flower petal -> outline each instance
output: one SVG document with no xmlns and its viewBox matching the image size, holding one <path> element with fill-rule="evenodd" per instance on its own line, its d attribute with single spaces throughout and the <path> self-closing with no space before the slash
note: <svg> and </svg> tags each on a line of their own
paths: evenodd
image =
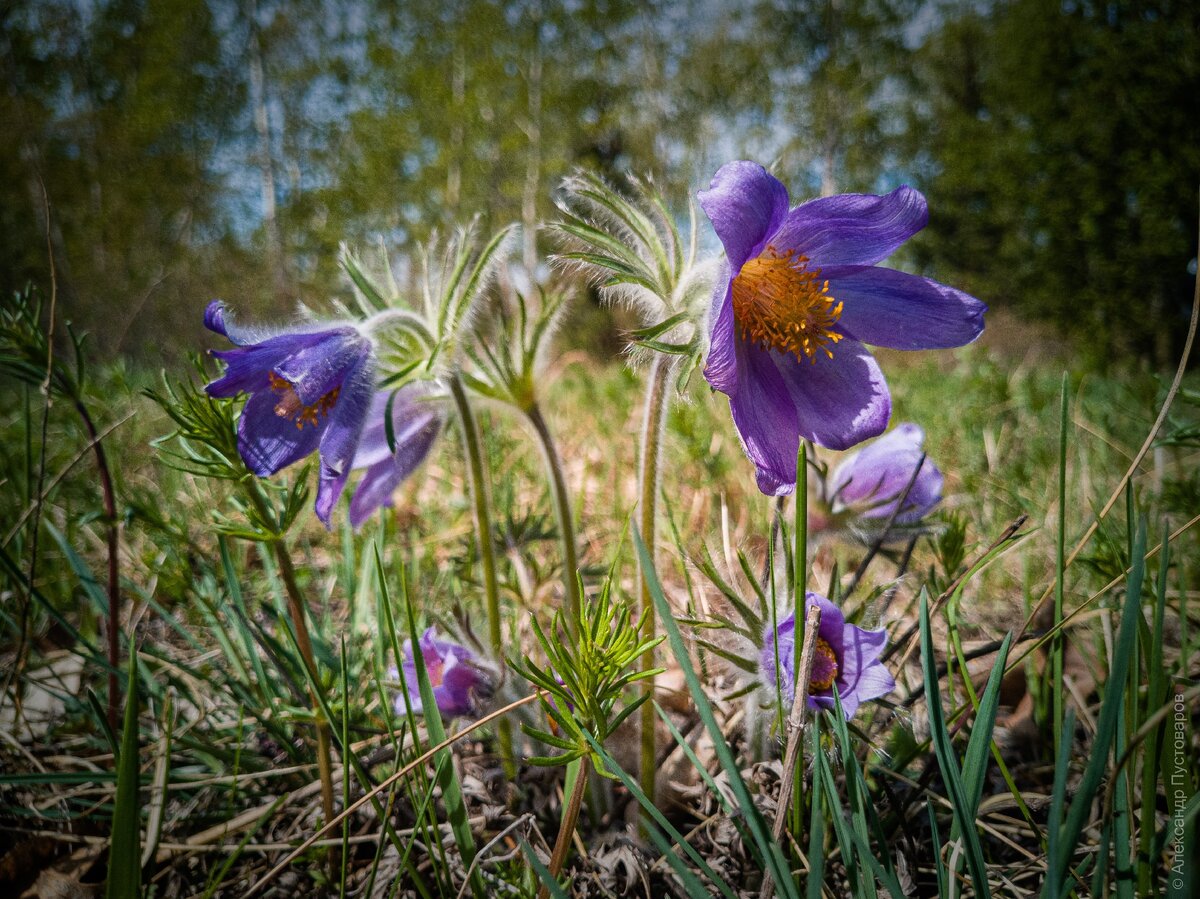
<svg viewBox="0 0 1200 899">
<path fill-rule="evenodd" d="M 848 337 L 837 345 L 832 359 L 819 358 L 814 362 L 800 362 L 793 356 L 764 350 L 739 338 L 737 345 L 740 371 L 737 391 L 730 399 L 731 412 L 745 451 L 755 465 L 759 490 L 768 495 L 788 495 L 793 491 L 796 479 L 796 458 L 801 437 L 832 449 L 843 449 L 882 433 L 890 416 L 890 395 L 878 365 L 863 345 Z"/>
<path fill-rule="evenodd" d="M 732 273 L 739 271 L 746 260 L 757 254 L 783 221 L 788 209 L 788 194 L 784 185 L 756 162 L 734 161 L 722 166 L 715 175 L 708 190 L 698 192 L 698 201 L 711 222 L 725 249 Z"/>
<path fill-rule="evenodd" d="M 209 383 L 205 389 L 210 397 L 231 397 L 243 392 L 251 392 L 269 387 L 269 374 L 289 356 L 313 345 L 318 339 L 314 334 L 290 333 L 270 338 L 258 344 L 221 351 L 211 351 L 211 355 L 225 363 L 226 370 L 223 376 Z"/>
<path fill-rule="evenodd" d="M 914 423 L 902 423 L 882 437 L 843 460 L 833 472 L 829 484 L 835 512 L 850 508 L 863 518 L 885 518 L 892 514 L 900 495 L 908 485 L 919 463 L 921 467 L 908 493 L 904 511 L 898 515 L 896 521 L 901 524 L 917 522 L 941 501 L 943 475 L 930 458 L 922 459 L 923 430 Z"/>
<path fill-rule="evenodd" d="M 872 265 L 886 258 L 910 237 L 924 227 L 928 220 L 926 201 L 921 193 L 906 185 L 886 195 L 845 194 L 811 200 L 791 210 L 771 241 L 781 250 L 792 249 L 809 258 L 816 266 L 841 265 Z"/>
<path fill-rule="evenodd" d="M 252 325 L 243 325 L 236 322 L 235 317 L 223 301 L 213 299 L 206 308 L 204 315 L 204 324 L 206 328 L 225 337 L 237 346 L 245 346 L 264 342 L 276 336 L 283 336 L 278 328 Z M 286 329 L 288 334 L 310 334 L 321 329 L 310 324 Z"/>
<path fill-rule="evenodd" d="M 410 441 L 420 441 L 432 426 L 435 438 L 442 422 L 442 415 L 437 403 L 427 398 L 433 393 L 432 385 L 427 382 L 413 382 L 397 390 L 392 405 L 393 434 L 397 450 Z M 388 444 L 384 418 L 392 390 L 379 390 L 374 393 L 353 465 L 356 469 L 370 467 L 393 456 L 393 450 Z M 408 467 L 409 474 L 419 463 L 419 459 Z"/>
<path fill-rule="evenodd" d="M 710 319 L 710 344 L 704 372 L 705 377 L 713 389 L 731 395 L 736 391 L 739 378 L 734 313 L 732 303 L 732 286 L 727 274 L 728 268 L 726 263 L 726 270 L 718 279 Z"/>
<path fill-rule="evenodd" d="M 740 373 L 736 392 L 730 396 L 731 413 L 744 451 L 756 467 L 756 478 L 759 490 L 768 495 L 788 495 L 794 488 L 796 477 L 796 463 L 799 446 L 799 423 L 790 392 L 771 354 L 738 338 L 735 345 L 739 362 Z"/>
<path fill-rule="evenodd" d="M 273 390 L 263 390 L 252 394 L 243 407 L 238 426 L 238 449 L 249 470 L 259 477 L 267 477 L 308 455 L 317 449 L 328 422 L 323 420 L 316 425 L 307 424 L 300 429 L 292 418 L 278 416 L 275 411 L 277 396 Z"/>
<path fill-rule="evenodd" d="M 403 479 L 390 457 L 367 468 L 366 473 L 355 490 L 350 505 L 350 523 L 357 531 L 379 507 L 392 506 L 392 495 Z"/>
<path fill-rule="evenodd" d="M 329 413 L 327 426 L 320 444 L 322 467 L 322 477 L 339 477 L 349 470 L 354 460 L 358 443 L 371 403 L 373 390 L 374 367 L 366 356 L 358 359 L 346 373 L 336 403 Z"/>
<path fill-rule="evenodd" d="M 474 708 L 473 693 L 483 679 L 479 671 L 472 665 L 460 662 L 447 669 L 442 684 L 435 692 L 435 700 L 441 712 L 448 718 L 458 717 L 470 714 Z"/>
<path fill-rule="evenodd" d="M 851 338 L 846 338 L 837 344 L 832 359 L 818 358 L 814 363 L 800 362 L 793 357 L 772 353 L 772 358 L 783 378 L 795 407 L 800 435 L 819 445 L 834 449 L 844 449 L 882 433 L 890 419 L 891 403 L 886 381 L 875 360 L 862 344 Z M 790 472 L 794 480 L 795 459 Z"/>
<path fill-rule="evenodd" d="M 353 327 L 329 329 L 322 333 L 319 342 L 299 350 L 280 362 L 275 368 L 276 373 L 290 382 L 299 400 L 306 406 L 314 404 L 335 389 L 341 387 L 351 370 L 367 358 L 371 351 L 370 343 Z"/>
<path fill-rule="evenodd" d="M 328 530 L 331 530 L 331 518 L 332 512 L 345 487 L 349 477 L 349 469 L 340 475 L 335 475 L 328 477 L 319 477 L 317 494 L 314 506 L 315 514 Z"/>
<path fill-rule="evenodd" d="M 829 280 L 829 296 L 844 304 L 839 327 L 864 343 L 901 350 L 939 349 L 961 346 L 974 341 L 983 331 L 986 305 L 970 295 L 932 280 L 886 268 L 847 266 L 833 266 L 822 269 L 822 277 Z"/>
</svg>

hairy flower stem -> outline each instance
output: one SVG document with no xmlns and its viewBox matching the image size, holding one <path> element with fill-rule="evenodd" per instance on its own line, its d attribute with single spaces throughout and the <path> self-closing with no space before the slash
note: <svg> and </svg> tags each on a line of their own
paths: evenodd
<svg viewBox="0 0 1200 899">
<path fill-rule="evenodd" d="M 564 866 L 574 832 L 589 778 L 590 766 L 589 757 L 585 755 L 579 761 L 579 767 L 571 793 L 561 819 L 560 828 L 552 853 L 548 869 L 551 876 L 557 880 Z M 549 885 L 543 884 L 538 894 L 538 899 L 549 899 Z"/>
<path fill-rule="evenodd" d="M 661 441 L 667 403 L 667 392 L 672 360 L 660 354 L 653 364 L 648 380 L 644 411 L 639 472 L 639 524 L 641 537 L 652 559 L 654 555 L 657 496 L 661 463 Z M 645 701 L 640 711 L 641 741 L 640 785 L 647 797 L 654 801 L 657 769 L 656 735 L 653 699 Z M 646 640 L 654 640 L 657 630 L 654 606 L 645 572 L 639 569 L 640 611 Z M 655 667 L 655 653 L 652 647 L 642 656 L 642 671 L 649 671 Z M 644 692 L 653 696 L 655 678 L 649 677 L 642 681 Z"/>
<path fill-rule="evenodd" d="M 296 578 L 295 568 L 285 541 L 281 534 L 271 545 L 282 579 L 299 650 L 308 675 L 310 698 L 316 724 L 318 770 L 321 782 L 322 808 L 325 822 L 331 821 L 335 813 L 329 722 L 324 718 L 316 693 L 319 683 L 318 670 L 306 619 L 306 603 Z M 272 520 L 270 507 L 257 484 L 251 483 L 247 491 L 260 517 L 265 521 Z M 334 852 L 330 861 L 334 869 L 338 864 Z"/>
<path fill-rule="evenodd" d="M 580 603 L 578 573 L 579 566 L 573 516 L 560 458 L 553 438 L 538 404 L 534 401 L 525 411 L 539 439 L 546 462 L 554 498 L 556 514 L 562 540 L 564 601 L 571 635 L 577 637 L 580 624 Z"/>
<path fill-rule="evenodd" d="M 476 533 L 484 582 L 489 642 L 493 660 L 502 665 L 505 657 L 501 626 L 498 584 L 490 515 L 490 492 L 488 486 L 478 425 L 460 376 L 456 372 L 449 377 L 449 387 L 459 416 L 473 502 Z M 510 779 L 517 775 L 513 759 L 511 725 L 507 719 L 502 719 L 498 726 L 499 751 L 505 773 Z"/>
</svg>

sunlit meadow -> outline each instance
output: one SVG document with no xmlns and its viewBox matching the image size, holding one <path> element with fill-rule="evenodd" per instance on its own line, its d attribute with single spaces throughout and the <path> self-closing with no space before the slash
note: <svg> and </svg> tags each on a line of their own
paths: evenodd
<svg viewBox="0 0 1200 899">
<path fill-rule="evenodd" d="M 1176 367 L 1080 364 L 1081 345 L 894 256 L 938 214 L 917 189 L 807 196 L 755 161 L 722 160 L 677 203 L 646 178 L 570 173 L 554 189 L 552 215 L 497 227 L 477 218 L 440 228 L 416 250 L 348 243 L 317 263 L 337 290 L 273 318 L 238 300 L 196 296 L 188 314 L 207 329 L 186 357 L 159 370 L 97 354 L 61 313 L 55 280 L 7 293 L 0 315 L 0 590 L 0 890 L 26 897 L 550 897 L 1196 896 L 1198 892 L 1200 385 L 1189 368 L 1200 290 Z"/>
</svg>

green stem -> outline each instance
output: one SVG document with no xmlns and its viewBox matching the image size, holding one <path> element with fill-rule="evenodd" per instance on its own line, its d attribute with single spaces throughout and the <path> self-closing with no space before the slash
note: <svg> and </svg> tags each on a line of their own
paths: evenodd
<svg viewBox="0 0 1200 899">
<path fill-rule="evenodd" d="M 539 439 L 549 474 L 554 498 L 556 515 L 562 540 L 564 601 L 571 635 L 577 637 L 579 630 L 581 598 L 579 594 L 577 545 L 570 499 L 556 445 L 536 400 L 525 411 Z"/>
<path fill-rule="evenodd" d="M 322 806 L 325 823 L 333 820 L 335 812 L 329 722 L 324 718 L 315 692 L 319 686 L 318 670 L 306 621 L 306 604 L 296 578 L 295 568 L 283 536 L 279 535 L 271 544 L 280 571 L 299 650 L 308 675 L 310 698 L 316 724 L 318 770 L 321 782 Z M 274 517 L 267 501 L 256 483 L 250 483 L 247 492 L 263 521 L 272 521 Z M 338 864 L 332 852 L 331 861 L 335 870 Z"/>
<path fill-rule="evenodd" d="M 579 761 L 579 769 L 566 807 L 561 820 L 560 829 L 550 860 L 549 872 L 557 880 L 564 866 L 574 832 L 589 778 L 590 764 L 589 758 L 585 755 Z M 538 894 L 538 899 L 549 899 L 549 885 L 543 884 Z"/>
<path fill-rule="evenodd" d="M 478 425 L 460 376 L 456 371 L 449 379 L 449 387 L 459 415 L 474 511 L 476 534 L 484 582 L 490 650 L 496 663 L 502 665 L 505 657 L 500 615 L 499 592 L 490 515 L 490 492 L 488 486 Z M 506 775 L 511 779 L 516 773 L 513 760 L 511 727 L 507 719 L 500 719 L 498 730 L 500 755 Z"/>
<path fill-rule="evenodd" d="M 1068 417 L 1068 376 L 1064 371 L 1061 385 L 1058 484 L 1058 511 L 1053 619 L 1054 635 L 1051 645 L 1052 699 L 1052 726 L 1055 750 L 1059 747 L 1063 738 L 1062 729 L 1065 712 L 1065 700 L 1063 682 L 1063 662 L 1064 648 L 1061 625 L 1063 617 L 1063 583 L 1065 572 L 1066 482 L 1067 429 Z"/>
<path fill-rule="evenodd" d="M 639 476 L 639 525 L 642 539 L 652 559 L 654 554 L 657 495 L 661 462 L 661 441 L 667 403 L 667 390 L 672 360 L 660 355 L 654 363 L 648 380 L 644 411 Z M 641 749 L 640 784 L 645 795 L 653 801 L 656 794 L 657 752 L 653 702 L 647 700 L 640 709 L 641 729 Z M 653 640 L 657 630 L 653 603 L 646 573 L 639 568 L 639 588 L 642 622 L 646 639 Z M 653 647 L 642 656 L 642 671 L 655 668 L 655 653 Z M 642 681 L 644 693 L 653 694 L 655 678 L 649 677 Z"/>
</svg>

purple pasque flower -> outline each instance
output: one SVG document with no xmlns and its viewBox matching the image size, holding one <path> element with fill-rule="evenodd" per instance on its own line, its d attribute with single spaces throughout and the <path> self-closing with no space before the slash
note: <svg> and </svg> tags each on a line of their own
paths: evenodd
<svg viewBox="0 0 1200 899">
<path fill-rule="evenodd" d="M 826 487 L 833 516 L 885 520 L 896 510 L 910 482 L 911 486 L 894 521 L 899 525 L 915 525 L 942 500 L 943 476 L 935 463 L 923 455 L 924 430 L 914 423 L 902 423 L 886 434 L 842 460 L 834 470 Z"/>
<path fill-rule="evenodd" d="M 319 518 L 329 527 L 329 512 L 356 455 L 359 439 L 370 407 L 374 382 L 374 356 L 371 342 L 355 325 L 310 326 L 269 334 L 233 324 L 222 301 L 212 301 L 205 310 L 204 325 L 229 339 L 236 348 L 212 353 L 227 364 L 224 375 L 205 386 L 209 396 L 226 397 L 249 393 L 238 423 L 238 451 L 251 472 L 264 478 L 319 450 L 320 472 L 316 507 Z"/>
<path fill-rule="evenodd" d="M 412 382 L 396 391 L 380 390 L 374 393 L 352 464 L 332 487 L 318 498 L 317 513 L 325 522 L 329 519 L 332 509 L 349 478 L 351 469 L 365 469 L 365 473 L 354 492 L 350 504 L 350 522 L 356 530 L 381 506 L 392 506 L 394 489 L 414 472 L 431 450 L 443 426 L 443 415 L 439 406 L 430 399 L 434 386 L 428 382 Z M 389 398 L 391 403 L 394 450 L 388 445 L 386 420 Z"/>
<path fill-rule="evenodd" d="M 478 702 L 491 696 L 494 689 L 493 679 L 488 671 L 477 662 L 473 653 L 459 644 L 438 638 L 435 627 L 429 627 L 419 639 L 418 650 L 424 663 L 437 708 L 445 718 L 451 718 L 475 714 L 478 710 Z M 409 704 L 415 713 L 423 713 L 419 684 L 411 639 L 404 642 L 401 664 Z M 399 694 L 393 702 L 397 715 L 405 715 L 405 697 Z"/>
<path fill-rule="evenodd" d="M 806 607 L 819 606 L 821 613 L 809 685 L 808 706 L 813 709 L 822 708 L 831 710 L 835 708 L 834 689 L 835 684 L 847 719 L 851 719 L 862 703 L 886 695 L 894 689 L 895 681 L 879 658 L 888 638 L 885 630 L 868 631 L 846 622 L 841 610 L 826 598 L 813 592 L 807 592 Z M 773 693 L 776 681 L 776 652 L 781 674 L 780 689 L 787 704 L 794 700 L 794 679 L 795 627 L 794 614 L 790 614 L 778 624 L 776 642 L 768 625 L 760 657 L 760 666 L 764 683 Z"/>
<path fill-rule="evenodd" d="M 710 350 L 704 374 L 711 386 L 729 396 L 732 415 L 746 453 L 755 464 L 759 489 L 770 495 L 790 494 L 796 482 L 796 461 L 801 437 L 831 449 L 845 449 L 883 432 L 890 416 L 890 397 L 883 375 L 865 344 L 907 350 L 955 347 L 973 341 L 982 331 L 985 305 L 967 294 L 922 277 L 875 266 L 927 223 L 927 206 L 921 193 L 904 186 L 884 196 L 850 194 L 814 199 L 790 210 L 786 187 L 756 163 L 742 161 L 725 164 L 698 198 L 724 247 L 727 267 L 714 292 L 710 321 Z"/>
</svg>

